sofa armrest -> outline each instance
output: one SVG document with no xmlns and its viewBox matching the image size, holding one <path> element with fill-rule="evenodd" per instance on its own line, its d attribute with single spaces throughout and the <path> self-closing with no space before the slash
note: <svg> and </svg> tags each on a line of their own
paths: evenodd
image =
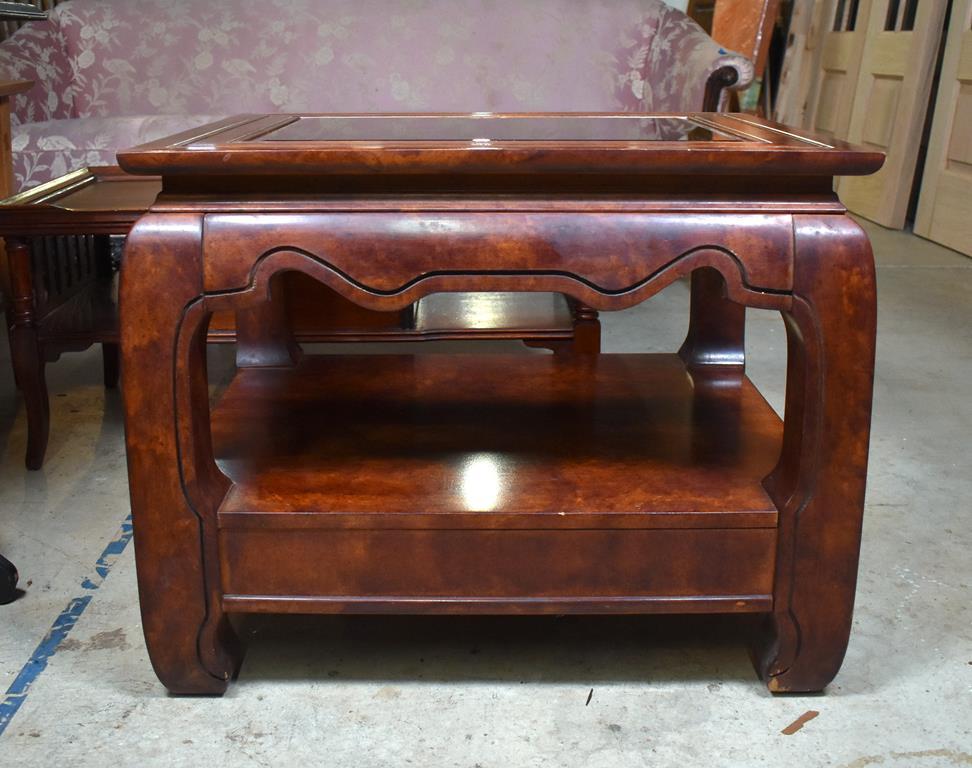
<svg viewBox="0 0 972 768">
<path fill-rule="evenodd" d="M 0 81 L 32 81 L 36 84 L 30 90 L 15 96 L 12 101 L 11 120 L 14 126 L 23 123 L 75 117 L 73 106 L 73 90 L 71 86 L 71 67 L 58 31 L 56 15 L 52 17 L 26 25 L 0 44 Z"/>
<path fill-rule="evenodd" d="M 34 81 L 21 79 L 11 80 L 0 79 L 0 98 L 8 98 L 28 91 L 34 86 Z"/>
<path fill-rule="evenodd" d="M 744 56 L 724 49 L 710 37 L 692 19 L 672 8 L 662 22 L 648 52 L 645 64 L 647 86 L 644 91 L 645 109 L 650 112 L 717 111 L 726 107 L 729 90 L 740 90 L 749 86 L 753 79 L 753 64 Z"/>
<path fill-rule="evenodd" d="M 34 82 L 27 80 L 14 80 L 10 81 L 0 81 L 0 198 L 6 198 L 14 192 L 14 182 L 12 170 L 11 143 L 11 99 L 32 89 Z"/>
</svg>

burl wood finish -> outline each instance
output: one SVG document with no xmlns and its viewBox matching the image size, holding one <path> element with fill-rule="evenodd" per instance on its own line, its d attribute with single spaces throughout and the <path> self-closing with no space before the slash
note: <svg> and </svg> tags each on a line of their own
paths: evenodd
<svg viewBox="0 0 972 768">
<path fill-rule="evenodd" d="M 837 673 L 847 644 L 856 581 L 871 405 L 875 320 L 873 260 L 868 241 L 831 192 L 832 173 L 873 172 L 880 155 L 800 138 L 771 123 L 698 115 L 737 138 L 717 148 L 691 141 L 602 145 L 595 142 L 521 142 L 483 152 L 468 146 L 347 146 L 339 142 L 256 143 L 280 118 L 229 121 L 204 137 L 135 151 L 120 158 L 132 172 L 162 172 L 166 191 L 129 237 L 121 280 L 122 346 L 126 431 L 141 607 L 149 653 L 162 683 L 179 693 L 222 693 L 242 658 L 227 616 L 234 612 L 752 612 L 765 618 L 752 652 L 757 670 L 772 691 L 820 691 Z M 684 275 L 692 278 L 690 331 L 677 355 L 313 359 L 297 352 L 275 297 L 275 280 L 292 271 L 307 275 L 362 307 L 394 312 L 435 291 L 560 291 L 591 312 L 630 308 Z M 789 334 L 786 409 L 782 424 L 744 375 L 744 306 L 781 311 Z M 211 316 L 228 311 L 253 314 L 248 334 L 242 334 L 237 377 L 210 413 L 204 345 Z"/>
</svg>

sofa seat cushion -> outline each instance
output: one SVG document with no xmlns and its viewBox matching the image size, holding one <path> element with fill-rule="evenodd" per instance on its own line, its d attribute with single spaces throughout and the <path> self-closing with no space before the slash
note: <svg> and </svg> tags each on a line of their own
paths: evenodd
<svg viewBox="0 0 972 768">
<path fill-rule="evenodd" d="M 80 167 L 116 164 L 116 150 L 151 141 L 219 119 L 226 116 L 186 115 L 149 115 L 137 116 L 49 120 L 13 126 L 12 139 L 15 183 L 21 190 L 57 177 Z"/>
</svg>

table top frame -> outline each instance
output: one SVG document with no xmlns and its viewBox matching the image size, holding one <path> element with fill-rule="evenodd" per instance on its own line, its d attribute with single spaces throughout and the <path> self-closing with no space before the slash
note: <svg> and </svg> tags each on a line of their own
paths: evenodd
<svg viewBox="0 0 972 768">
<path fill-rule="evenodd" d="M 305 117 L 366 118 L 424 117 L 430 119 L 475 118 L 481 113 L 424 115 L 240 115 L 118 153 L 119 166 L 130 173 L 169 176 L 284 175 L 465 175 L 472 174 L 557 176 L 567 174 L 636 176 L 666 174 L 730 175 L 735 174 L 777 174 L 822 176 L 870 174 L 882 165 L 883 153 L 836 141 L 749 116 L 714 113 L 638 115 L 645 119 L 685 119 L 735 138 L 729 141 L 704 141 L 496 140 L 483 145 L 472 141 L 367 140 L 301 141 L 265 141 L 266 136 Z M 494 113 L 483 119 L 552 118 L 632 118 L 629 113 Z"/>
</svg>

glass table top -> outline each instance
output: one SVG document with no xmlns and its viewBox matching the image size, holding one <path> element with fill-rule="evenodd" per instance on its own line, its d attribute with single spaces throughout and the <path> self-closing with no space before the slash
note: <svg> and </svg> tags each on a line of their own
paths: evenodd
<svg viewBox="0 0 972 768">
<path fill-rule="evenodd" d="M 403 141 L 458 142 L 487 146 L 494 142 L 527 141 L 589 141 L 628 142 L 651 141 L 740 141 L 738 137 L 683 117 L 647 117 L 635 115 L 545 116 L 495 116 L 484 112 L 480 115 L 440 116 L 303 116 L 256 139 L 265 142 L 399 142 Z"/>
</svg>

